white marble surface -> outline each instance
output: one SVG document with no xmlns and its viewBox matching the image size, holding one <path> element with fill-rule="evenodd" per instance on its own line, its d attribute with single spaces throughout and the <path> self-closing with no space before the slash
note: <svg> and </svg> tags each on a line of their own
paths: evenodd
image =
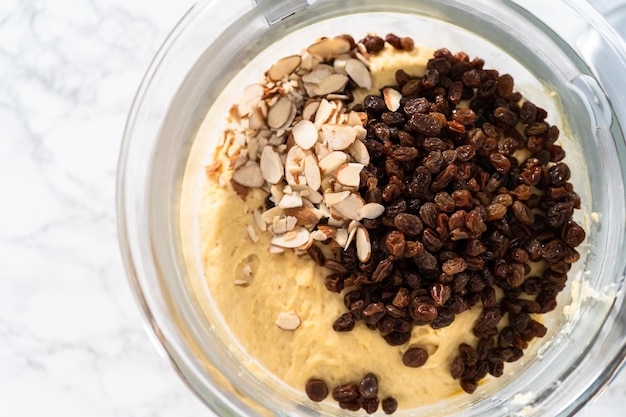
<svg viewBox="0 0 626 417">
<path fill-rule="evenodd" d="M 0 247 L 0 416 L 128 417 L 207 416 L 212 415 L 188 389 L 150 343 L 126 281 L 117 247 L 114 205 L 115 174 L 117 155 L 127 111 L 145 69 L 165 36 L 191 4 L 192 0 L 4 0 L 0 1 Z M 622 416 L 626 407 L 626 375 L 622 374 L 599 400 L 587 407 L 580 415 Z"/>
</svg>

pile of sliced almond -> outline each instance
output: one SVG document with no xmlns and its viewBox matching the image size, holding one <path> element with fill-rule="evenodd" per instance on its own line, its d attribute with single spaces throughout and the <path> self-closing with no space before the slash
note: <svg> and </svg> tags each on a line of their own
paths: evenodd
<svg viewBox="0 0 626 417">
<path fill-rule="evenodd" d="M 351 42 L 342 37 L 322 39 L 310 46 L 300 55 L 293 55 L 277 60 L 266 73 L 264 81 L 246 88 L 238 104 L 231 109 L 229 123 L 225 133 L 223 147 L 230 160 L 233 181 L 242 187 L 262 189 L 269 193 L 275 206 L 267 210 L 257 209 L 254 214 L 254 222 L 259 231 L 272 233 L 270 252 L 279 253 L 289 248 L 301 251 L 307 250 L 315 241 L 331 241 L 346 249 L 355 240 L 359 259 L 366 263 L 372 252 L 367 230 L 359 221 L 365 218 L 373 219 L 383 214 L 384 206 L 374 203 L 366 204 L 358 192 L 363 168 L 369 164 L 369 153 L 362 141 L 367 133 L 364 124 L 367 119 L 366 114 L 347 110 L 343 102 L 350 99 L 349 83 L 365 89 L 371 89 L 372 81 L 368 66 L 368 57 L 362 53 L 363 48 L 351 47 Z M 247 230 L 254 243 L 259 239 L 255 228 L 251 226 Z M 223 173 L 219 183 L 225 186 L 227 173 Z"/>
</svg>

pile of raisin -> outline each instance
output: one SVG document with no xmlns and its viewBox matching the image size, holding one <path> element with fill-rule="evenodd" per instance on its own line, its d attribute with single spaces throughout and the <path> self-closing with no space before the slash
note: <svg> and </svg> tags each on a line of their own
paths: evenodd
<svg viewBox="0 0 626 417">
<path fill-rule="evenodd" d="M 335 260 L 319 256 L 319 249 L 313 245 L 309 253 L 333 272 L 325 278 L 327 290 L 338 293 L 343 292 L 346 311 L 332 324 L 335 331 L 351 331 L 358 322 L 379 333 L 392 347 L 409 342 L 413 327 L 428 325 L 435 329 L 450 325 L 457 315 L 477 305 L 482 309 L 479 319 L 468 330 L 478 338 L 477 346 L 459 345 L 457 357 L 451 358 L 450 373 L 467 393 L 472 393 L 480 380 L 490 374 L 496 377 L 502 375 L 504 363 L 519 360 L 531 339 L 545 335 L 546 329 L 535 316 L 556 309 L 558 293 L 565 288 L 568 270 L 581 257 L 575 248 L 585 240 L 585 230 L 572 219 L 574 210 L 580 208 L 580 198 L 570 182 L 570 168 L 563 161 L 566 152 L 556 143 L 560 130 L 547 122 L 547 111 L 524 99 L 514 88 L 513 76 L 484 68 L 484 61 L 478 58 L 471 60 L 464 52 L 453 54 L 446 49 L 438 49 L 429 61 L 423 77 L 414 77 L 401 70 L 396 73 L 397 85 L 389 86 L 402 94 L 399 108 L 393 112 L 387 107 L 383 93 L 368 96 L 353 109 L 367 113 L 367 136 L 364 141 L 372 161 L 362 172 L 359 192 L 365 201 L 385 205 L 385 212 L 380 218 L 361 220 L 369 233 L 373 253 L 367 263 L 359 263 L 354 245 L 337 252 Z M 537 274 L 531 273 L 531 266 L 537 263 L 542 266 Z M 426 362 L 423 351 L 417 363 Z"/>
</svg>

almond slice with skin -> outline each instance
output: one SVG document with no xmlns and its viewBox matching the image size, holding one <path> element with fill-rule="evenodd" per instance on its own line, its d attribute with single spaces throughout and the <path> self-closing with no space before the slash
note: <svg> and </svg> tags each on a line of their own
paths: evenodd
<svg viewBox="0 0 626 417">
<path fill-rule="evenodd" d="M 346 72 L 359 87 L 369 90 L 372 88 L 372 80 L 371 75 L 368 69 L 362 62 L 357 59 L 352 58 L 346 62 L 345 67 Z"/>
<path fill-rule="evenodd" d="M 390 111 L 397 111 L 400 106 L 400 101 L 403 95 L 398 91 L 392 88 L 387 87 L 383 91 L 383 95 L 385 103 L 387 107 Z"/>
<path fill-rule="evenodd" d="M 310 236 L 310 232 L 306 228 L 302 227 L 297 227 L 291 231 L 271 237 L 271 244 L 279 247 L 288 248 L 296 248 L 305 244 L 309 241 Z"/>
<path fill-rule="evenodd" d="M 371 244 L 368 232 L 364 227 L 358 227 L 356 231 L 356 244 L 357 256 L 360 262 L 364 263 L 370 260 L 371 254 Z"/>
<path fill-rule="evenodd" d="M 319 134 L 318 130 L 313 122 L 306 120 L 301 120 L 292 128 L 292 132 L 294 140 L 302 149 L 307 150 L 313 147 L 317 141 Z"/>
<path fill-rule="evenodd" d="M 278 129 L 284 125 L 288 120 L 291 114 L 293 105 L 290 100 L 286 97 L 281 97 L 270 109 L 268 115 L 267 120 L 269 127 L 274 129 Z"/>
<path fill-rule="evenodd" d="M 348 76 L 341 74 L 331 74 L 320 82 L 315 90 L 315 95 L 322 96 L 340 91 L 344 88 L 349 79 Z"/>
<path fill-rule="evenodd" d="M 350 43 L 346 39 L 340 38 L 327 38 L 319 41 L 307 48 L 307 50 L 311 55 L 324 61 L 330 58 L 333 58 L 350 51 Z"/>
<path fill-rule="evenodd" d="M 383 205 L 377 203 L 371 202 L 366 204 L 358 210 L 358 214 L 363 218 L 368 219 L 375 219 L 384 213 L 385 209 Z"/>
<path fill-rule="evenodd" d="M 260 163 L 260 167 L 263 178 L 270 184 L 276 184 L 283 178 L 284 170 L 283 164 L 279 154 L 270 146 L 265 146 L 261 154 Z"/>
<path fill-rule="evenodd" d="M 275 63 L 272 66 L 268 71 L 268 76 L 272 81 L 278 81 L 291 74 L 300 66 L 302 59 L 300 55 L 293 55 L 291 56 L 285 57 L 279 60 Z"/>
<path fill-rule="evenodd" d="M 330 150 L 343 150 L 348 148 L 355 141 L 357 134 L 356 130 L 352 126 L 337 124 L 325 124 L 321 126 L 322 134 Z"/>
<path fill-rule="evenodd" d="M 348 187 L 358 187 L 360 183 L 360 174 L 365 165 L 358 163 L 348 163 L 338 168 L 333 174 L 336 181 L 341 184 Z"/>
<path fill-rule="evenodd" d="M 302 119 L 305 120 L 312 120 L 315 116 L 317 111 L 320 106 L 320 104 L 321 100 L 317 99 L 311 99 L 306 102 L 306 103 L 303 109 L 302 114 Z"/>
<path fill-rule="evenodd" d="M 297 225 L 304 226 L 312 225 L 316 225 L 319 220 L 314 211 L 311 209 L 304 207 L 299 207 L 295 208 L 288 208 L 284 210 L 286 215 L 294 217 L 297 221 Z"/>
</svg>

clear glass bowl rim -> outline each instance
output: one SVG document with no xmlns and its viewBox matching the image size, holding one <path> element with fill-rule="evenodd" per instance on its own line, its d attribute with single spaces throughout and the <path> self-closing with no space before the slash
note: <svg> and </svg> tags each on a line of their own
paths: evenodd
<svg viewBox="0 0 626 417">
<path fill-rule="evenodd" d="M 170 360 L 182 377 L 203 400 L 207 401 L 206 392 L 200 393 L 203 389 L 201 381 L 193 377 L 196 370 L 187 368 L 188 364 L 177 346 L 178 341 L 174 340 L 164 326 L 162 320 L 155 311 L 154 294 L 147 291 L 145 277 L 141 277 L 136 268 L 139 261 L 137 251 L 133 249 L 133 238 L 126 214 L 136 208 L 128 197 L 127 177 L 132 168 L 128 158 L 129 143 L 138 122 L 137 117 L 151 86 L 154 76 L 159 70 L 162 60 L 167 59 L 168 53 L 177 46 L 176 41 L 179 36 L 204 8 L 214 6 L 219 1 L 208 1 L 195 5 L 172 32 L 155 58 L 141 85 L 129 116 L 120 157 L 120 169 L 118 173 L 118 192 L 117 196 L 118 224 L 122 253 L 133 291 L 144 313 L 149 332 L 153 336 L 157 346 L 163 348 L 163 352 Z M 626 342 L 622 341 L 622 345 L 615 352 L 615 357 L 606 364 L 601 375 L 588 386 L 583 396 L 573 400 L 561 411 L 560 415 L 571 415 L 604 387 L 619 368 L 626 353 Z M 586 12 L 586 17 L 593 25 L 602 39 L 615 47 L 617 51 L 624 50 L 623 44 L 616 40 L 601 18 L 579 1 L 565 2 L 580 13 Z M 209 401 L 212 408 L 224 411 L 229 401 L 213 390 L 208 396 L 213 396 L 214 401 Z M 617 100 L 614 109 L 619 112 L 618 118 L 622 124 L 626 124 L 626 118 L 622 117 L 625 113 L 621 112 L 626 104 L 622 101 Z M 626 316 L 626 308 L 623 304 L 612 314 Z M 601 80 L 602 74 L 596 74 Z"/>
</svg>

